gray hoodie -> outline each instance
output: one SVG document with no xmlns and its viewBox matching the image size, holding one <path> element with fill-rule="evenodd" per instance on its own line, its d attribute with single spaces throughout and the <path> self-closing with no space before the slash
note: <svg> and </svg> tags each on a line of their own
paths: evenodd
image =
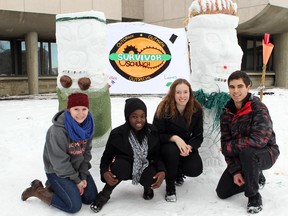
<svg viewBox="0 0 288 216">
<path fill-rule="evenodd" d="M 92 142 L 92 138 L 85 142 L 73 142 L 69 137 L 64 125 L 64 114 L 65 110 L 59 112 L 53 117 L 52 121 L 53 125 L 48 129 L 46 136 L 46 140 L 44 148 L 43 157 L 45 172 L 50 174 L 53 173 L 62 178 L 68 178 L 72 180 L 77 184 L 82 180 L 86 180 L 87 176 L 91 174 L 88 171 L 91 167 L 90 161 L 92 157 L 91 154 Z"/>
</svg>

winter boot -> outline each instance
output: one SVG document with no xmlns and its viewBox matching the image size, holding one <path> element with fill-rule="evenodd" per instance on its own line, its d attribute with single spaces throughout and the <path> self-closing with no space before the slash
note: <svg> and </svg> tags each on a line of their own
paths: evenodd
<svg viewBox="0 0 288 216">
<path fill-rule="evenodd" d="M 257 193 L 257 194 L 253 196 L 248 198 L 247 212 L 252 214 L 260 212 L 263 208 L 262 202 L 262 198 L 260 194 L 261 193 Z"/>
<path fill-rule="evenodd" d="M 149 187 L 144 187 L 143 199 L 144 198 L 146 200 L 150 200 L 154 197 L 154 193 L 153 189 L 152 189 Z"/>
<path fill-rule="evenodd" d="M 22 194 L 21 198 L 24 202 L 25 201 L 29 198 L 33 196 L 38 198 L 44 202 L 49 205 L 51 205 L 52 197 L 53 193 L 49 191 L 45 188 L 43 186 L 42 182 L 36 179 L 37 180 L 32 181 L 31 183 L 31 187 L 27 188 Z"/>
<path fill-rule="evenodd" d="M 173 180 L 166 180 L 166 191 L 165 200 L 168 202 L 176 202 L 177 200 L 176 194 L 175 181 Z"/>
<path fill-rule="evenodd" d="M 266 183 L 266 179 L 265 176 L 264 176 L 262 171 L 260 171 L 259 176 L 259 189 L 263 189 Z"/>
<path fill-rule="evenodd" d="M 94 202 L 90 205 L 90 209 L 96 213 L 98 213 L 108 201 L 110 198 L 110 194 L 111 196 L 112 190 L 116 187 L 114 186 L 110 186 L 107 184 L 106 184 L 101 192 L 99 192 Z"/>
<path fill-rule="evenodd" d="M 51 185 L 48 180 L 45 182 L 45 187 L 49 192 L 53 193 L 54 191 Z"/>
</svg>

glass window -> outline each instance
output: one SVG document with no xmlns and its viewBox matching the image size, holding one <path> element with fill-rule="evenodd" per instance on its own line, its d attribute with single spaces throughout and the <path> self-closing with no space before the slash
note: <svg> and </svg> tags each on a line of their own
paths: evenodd
<svg viewBox="0 0 288 216">
<path fill-rule="evenodd" d="M 55 43 L 50 43 L 51 47 L 51 75 L 58 75 L 58 59 L 57 44 Z"/>
<path fill-rule="evenodd" d="M 25 40 L 17 40 L 0 40 L 0 76 L 27 76 L 26 48 Z M 41 41 L 43 42 L 38 42 L 38 70 L 39 76 L 51 76 L 49 75 L 57 76 L 58 72 L 58 63 L 57 46 L 55 42 Z"/>
<path fill-rule="evenodd" d="M 38 42 L 38 69 L 39 75 L 49 75 L 49 46 L 48 42 Z"/>
<path fill-rule="evenodd" d="M 27 71 L 26 54 L 26 46 L 25 41 L 18 41 L 17 44 L 17 51 L 16 49 L 17 56 L 16 61 L 18 66 L 15 72 L 18 75 L 27 75 Z"/>
<path fill-rule="evenodd" d="M 239 43 L 243 51 L 243 56 L 241 69 L 244 70 L 253 72 L 257 72 L 261 73 L 263 69 L 263 54 L 262 38 L 258 37 L 252 37 L 248 38 L 239 36 Z M 267 64 L 266 70 L 269 71 L 273 71 L 273 51 L 272 54 Z"/>
<path fill-rule="evenodd" d="M 11 45 L 10 41 L 0 40 L 0 76 L 8 76 L 13 74 L 13 70 L 12 57 Z"/>
<path fill-rule="evenodd" d="M 57 52 L 57 48 L 56 43 L 50 42 L 39 42 L 38 44 L 38 48 L 39 68 L 39 75 L 42 76 L 57 75 L 58 67 L 58 62 L 57 57 L 58 59 Z"/>
</svg>

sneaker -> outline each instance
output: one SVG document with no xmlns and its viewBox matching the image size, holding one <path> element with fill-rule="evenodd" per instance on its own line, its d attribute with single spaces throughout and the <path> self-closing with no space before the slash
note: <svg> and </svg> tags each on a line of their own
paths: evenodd
<svg viewBox="0 0 288 216">
<path fill-rule="evenodd" d="M 167 180 L 169 181 L 166 180 L 166 189 L 165 200 L 168 202 L 176 202 L 177 200 L 176 194 L 175 181 L 171 180 L 173 181 L 169 180 L 171 181 Z"/>
<path fill-rule="evenodd" d="M 182 186 L 184 182 L 184 180 L 186 177 L 182 174 L 178 174 L 178 175 L 175 181 L 175 185 L 178 186 Z"/>
<path fill-rule="evenodd" d="M 247 212 L 252 214 L 257 213 L 261 211 L 262 211 L 263 207 L 262 202 L 262 198 L 260 194 L 260 193 L 255 194 L 257 195 L 248 198 Z"/>
<path fill-rule="evenodd" d="M 166 193 L 165 198 L 166 201 L 169 202 L 176 202 L 177 200 L 176 193 L 172 194 Z"/>
<path fill-rule="evenodd" d="M 145 188 L 144 186 L 144 190 L 143 197 L 145 200 L 150 200 L 154 197 L 154 193 L 153 189 L 149 188 Z"/>
<path fill-rule="evenodd" d="M 97 196 L 95 201 L 90 205 L 90 209 L 96 213 L 98 213 L 108 201 L 110 198 L 110 193 L 109 195 L 102 191 L 97 195 Z"/>
<path fill-rule="evenodd" d="M 265 176 L 264 176 L 262 171 L 260 171 L 259 176 L 259 189 L 263 189 L 266 183 L 266 179 Z"/>
</svg>

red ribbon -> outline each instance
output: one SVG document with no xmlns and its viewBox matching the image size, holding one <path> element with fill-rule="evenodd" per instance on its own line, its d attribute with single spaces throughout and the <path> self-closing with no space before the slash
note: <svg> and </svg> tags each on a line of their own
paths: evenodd
<svg viewBox="0 0 288 216">
<path fill-rule="evenodd" d="M 265 33 L 264 36 L 264 44 L 268 45 L 269 43 L 270 38 L 270 34 Z"/>
</svg>

